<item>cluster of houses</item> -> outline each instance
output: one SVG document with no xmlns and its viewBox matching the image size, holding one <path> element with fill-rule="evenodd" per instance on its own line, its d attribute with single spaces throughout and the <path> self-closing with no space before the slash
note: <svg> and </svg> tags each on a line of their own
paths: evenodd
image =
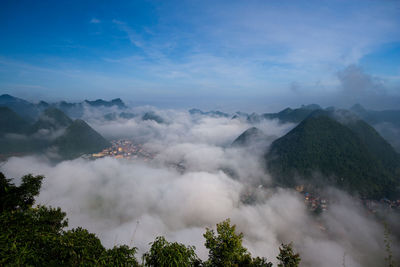
<svg viewBox="0 0 400 267">
<path fill-rule="evenodd" d="M 100 152 L 91 154 L 91 158 L 96 159 L 96 158 L 111 157 L 122 159 L 142 159 L 145 161 L 150 160 L 154 158 L 155 154 L 150 152 L 146 151 L 141 144 L 137 144 L 129 140 L 124 139 L 115 140 L 111 141 L 112 146 L 107 148 Z"/>
<path fill-rule="evenodd" d="M 319 195 L 305 191 L 305 189 L 304 185 L 299 185 L 295 187 L 296 191 L 303 194 L 304 196 L 304 201 L 309 210 L 313 212 L 323 212 L 327 210 L 328 206 L 328 200 L 319 196 Z"/>
<path fill-rule="evenodd" d="M 318 211 L 322 212 L 326 211 L 328 207 L 328 203 L 327 199 L 321 198 L 320 196 L 312 195 L 311 193 L 307 192 L 305 192 L 304 195 L 304 201 L 310 211 L 316 212 Z"/>
<path fill-rule="evenodd" d="M 379 210 L 383 208 L 383 209 L 390 210 L 400 211 L 400 199 L 396 200 L 390 200 L 386 198 L 384 198 L 380 200 L 381 201 L 367 199 L 363 199 L 362 201 L 364 205 L 370 212 L 375 213 Z"/>
</svg>

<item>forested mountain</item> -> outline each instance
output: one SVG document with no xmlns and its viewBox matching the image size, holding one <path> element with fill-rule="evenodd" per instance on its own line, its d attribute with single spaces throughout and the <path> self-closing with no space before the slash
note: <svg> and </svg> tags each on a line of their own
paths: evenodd
<svg viewBox="0 0 400 267">
<path fill-rule="evenodd" d="M 64 158 L 71 159 L 79 156 L 83 154 L 92 153 L 100 151 L 105 148 L 112 145 L 98 133 L 94 130 L 85 122 L 83 120 L 77 119 L 66 129 L 64 134 L 53 141 L 52 145 L 58 148 L 58 153 Z"/>
<path fill-rule="evenodd" d="M 399 156 L 387 142 L 381 138 L 373 128 L 361 121 L 350 122 L 345 125 L 335 120 L 328 112 L 315 112 L 287 134 L 272 143 L 270 151 L 266 154 L 267 166 L 271 173 L 275 176 L 278 183 L 288 186 L 293 186 L 299 183 L 326 184 L 336 185 L 351 192 L 359 192 L 362 196 L 374 198 L 388 197 L 393 196 L 397 193 L 400 182 L 399 176 L 400 172 L 400 165 Z M 316 175 L 317 172 L 323 175 Z"/>
</svg>

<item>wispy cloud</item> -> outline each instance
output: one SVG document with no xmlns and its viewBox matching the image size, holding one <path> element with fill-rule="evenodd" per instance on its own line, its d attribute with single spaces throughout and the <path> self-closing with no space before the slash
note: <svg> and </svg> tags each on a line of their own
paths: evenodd
<svg viewBox="0 0 400 267">
<path fill-rule="evenodd" d="M 91 24 L 98 24 L 102 22 L 100 20 L 96 18 L 92 18 L 90 21 Z"/>
<path fill-rule="evenodd" d="M 124 22 L 114 19 L 111 21 L 116 25 L 117 25 L 120 30 L 126 33 L 127 36 L 132 44 L 139 48 L 143 46 L 143 41 L 141 41 L 141 37 L 130 27 Z"/>
</svg>

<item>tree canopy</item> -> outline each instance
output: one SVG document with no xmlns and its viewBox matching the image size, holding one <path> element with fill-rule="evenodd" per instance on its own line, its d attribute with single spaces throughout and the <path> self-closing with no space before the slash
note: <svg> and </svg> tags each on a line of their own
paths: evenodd
<svg viewBox="0 0 400 267">
<path fill-rule="evenodd" d="M 21 185 L 16 186 L 0 172 L 0 266 L 150 266 L 185 266 L 189 267 L 200 266 L 228 266 L 271 267 L 272 263 L 261 257 L 253 258 L 242 244 L 243 233 L 236 233 L 236 226 L 231 224 L 229 219 L 217 224 L 216 234 L 213 229 L 206 229 L 204 236 L 206 240 L 205 247 L 209 249 L 209 259 L 203 262 L 196 254 L 194 246 L 188 246 L 175 242 L 169 242 L 162 236 L 156 238 L 148 252 L 143 254 L 141 265 L 135 256 L 137 249 L 126 245 L 116 246 L 110 249 L 105 248 L 97 236 L 80 227 L 69 230 L 64 229 L 69 225 L 65 213 L 59 208 L 48 207 L 40 205 L 34 206 L 36 197 L 39 193 L 44 176 L 34 176 L 30 174 L 23 176 Z M 299 255 L 294 253 L 291 244 L 282 246 L 278 258 L 282 267 L 296 267 L 300 261 Z"/>
</svg>

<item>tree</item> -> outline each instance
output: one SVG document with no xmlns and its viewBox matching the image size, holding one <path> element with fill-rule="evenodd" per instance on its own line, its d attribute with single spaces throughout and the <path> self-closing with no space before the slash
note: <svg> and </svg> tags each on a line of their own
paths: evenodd
<svg viewBox="0 0 400 267">
<path fill-rule="evenodd" d="M 156 238 L 154 242 L 150 243 L 152 245 L 149 252 L 145 253 L 143 256 L 144 261 L 146 266 L 154 267 L 171 266 L 178 266 L 187 267 L 196 266 L 200 266 L 201 261 L 195 253 L 195 247 L 191 246 L 186 247 L 185 245 L 175 242 L 172 243 L 167 241 L 164 237 L 161 236 Z"/>
<path fill-rule="evenodd" d="M 137 249 L 126 246 L 116 246 L 111 249 L 106 249 L 96 235 L 80 227 L 70 230 L 64 230 L 68 225 L 65 212 L 60 209 L 38 205 L 34 207 L 35 197 L 39 194 L 43 176 L 24 175 L 20 187 L 14 184 L 0 172 L 0 266 L 135 266 L 140 266 L 135 257 Z M 196 254 L 194 246 L 188 246 L 175 242 L 169 242 L 163 237 L 158 237 L 151 244 L 150 250 L 143 255 L 143 266 L 174 266 L 193 267 L 197 266 L 234 267 L 272 267 L 272 263 L 261 257 L 252 258 L 250 253 L 242 245 L 243 233 L 236 234 L 236 225 L 230 225 L 230 219 L 217 224 L 217 234 L 211 229 L 206 229 L 204 236 L 206 240 L 205 245 L 209 250 L 209 259 L 203 263 Z M 286 267 L 298 266 L 300 259 L 299 255 L 293 253 L 291 244 L 280 247 L 280 254 L 277 258 L 281 263 L 277 266 Z"/>
<path fill-rule="evenodd" d="M 280 252 L 277 258 L 279 260 L 278 267 L 295 267 L 299 266 L 301 259 L 298 253 L 294 254 L 296 253 L 293 252 L 292 243 L 288 243 L 290 244 L 282 244 L 280 248 L 279 247 Z"/>
<path fill-rule="evenodd" d="M 86 229 L 78 228 L 66 231 L 63 229 L 69 224 L 65 218 L 66 214 L 59 208 L 41 206 L 33 207 L 36 197 L 39 193 L 43 176 L 25 175 L 20 186 L 16 186 L 0 172 L 0 198 L 1 202 L 0 215 L 0 266 L 97 266 L 101 265 L 112 266 L 139 266 L 134 256 L 137 248 L 130 248 L 126 246 L 116 247 L 109 249 L 104 248 L 96 235 L 89 233 Z"/>
<path fill-rule="evenodd" d="M 236 225 L 230 225 L 230 220 L 228 219 L 217 225 L 217 234 L 216 236 L 214 230 L 207 228 L 204 236 L 206 240 L 205 247 L 209 249 L 209 258 L 205 265 L 210 266 L 214 266 L 218 267 L 229 266 L 264 266 L 269 267 L 273 265 L 264 258 L 258 258 L 252 259 L 250 253 L 242 245 L 243 233 L 235 234 Z"/>
<path fill-rule="evenodd" d="M 13 210 L 20 209 L 24 210 L 32 206 L 35 200 L 34 197 L 38 195 L 39 193 L 44 176 L 33 176 L 30 174 L 23 176 L 21 185 L 18 187 L 11 183 L 10 180 L 5 177 L 3 173 L 0 173 L 0 212 L 7 210 Z"/>
</svg>

